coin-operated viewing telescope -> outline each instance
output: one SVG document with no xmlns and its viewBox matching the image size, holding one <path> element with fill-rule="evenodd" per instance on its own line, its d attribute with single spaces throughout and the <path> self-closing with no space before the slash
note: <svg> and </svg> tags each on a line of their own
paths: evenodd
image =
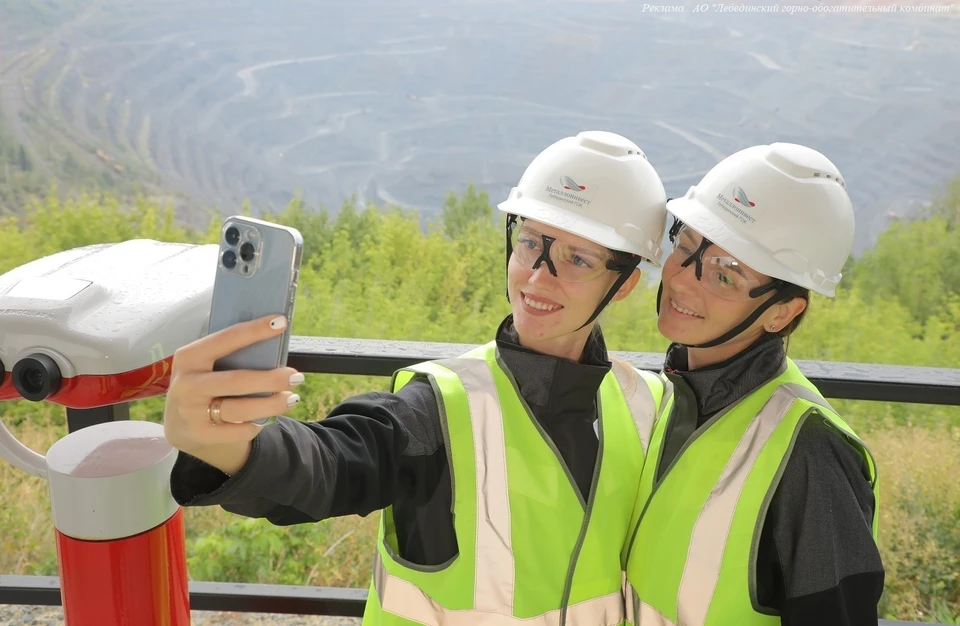
<svg viewBox="0 0 960 626">
<path fill-rule="evenodd" d="M 0 399 L 55 403 L 69 409 L 94 409 L 166 393 L 174 351 L 206 333 L 219 247 L 133 240 L 120 243 L 86 246 L 44 257 L 0 275 Z M 189 626 L 190 616 L 183 515 L 169 491 L 169 474 L 178 453 L 165 441 L 162 425 L 146 421 L 126 420 L 93 425 L 67 434 L 42 455 L 19 443 L 0 420 L 0 455 L 24 471 L 47 480 L 55 528 L 62 600 L 66 625 Z"/>
</svg>

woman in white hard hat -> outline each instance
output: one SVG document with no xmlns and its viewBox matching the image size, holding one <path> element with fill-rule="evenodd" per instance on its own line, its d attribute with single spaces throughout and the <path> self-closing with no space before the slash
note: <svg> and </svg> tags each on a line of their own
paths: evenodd
<svg viewBox="0 0 960 626">
<path fill-rule="evenodd" d="M 304 377 L 288 367 L 271 372 L 210 372 L 215 359 L 283 331 L 265 319 L 244 323 L 200 339 L 176 352 L 164 418 L 166 438 L 182 452 L 171 475 L 172 494 L 186 506 L 219 504 L 226 510 L 286 525 L 383 509 L 365 624 L 449 624 L 496 618 L 497 623 L 591 625 L 618 623 L 624 614 L 620 553 L 627 533 L 649 434 L 661 405 L 669 404 L 669 386 L 662 377 L 610 361 L 595 317 L 611 302 L 626 297 L 637 283 L 641 260 L 656 262 L 666 223 L 665 195 L 660 179 L 638 146 L 623 137 L 608 132 L 585 132 L 553 144 L 535 158 L 499 210 L 507 214 L 507 292 L 513 311 L 499 326 L 495 340 L 455 359 L 422 363 L 396 372 L 391 393 L 376 392 L 349 398 L 319 422 L 305 423 L 285 418 L 262 428 L 250 421 L 280 413 L 299 398 L 289 390 Z M 271 399 L 223 398 L 241 392 L 275 391 Z"/>
<path fill-rule="evenodd" d="M 669 232 L 674 248 L 664 262 L 658 303 L 659 329 L 671 342 L 663 369 L 674 385 L 674 404 L 670 416 L 657 424 L 652 436 L 633 525 L 626 547 L 627 603 L 635 624 L 702 626 L 780 624 L 874 625 L 885 576 L 876 541 L 878 510 L 877 470 L 870 452 L 785 353 L 784 341 L 795 331 L 808 307 L 811 291 L 832 298 L 853 244 L 854 216 L 845 183 L 835 165 L 816 150 L 793 144 L 778 143 L 747 148 L 723 160 L 683 197 L 668 202 L 668 210 L 676 219 Z"/>
</svg>

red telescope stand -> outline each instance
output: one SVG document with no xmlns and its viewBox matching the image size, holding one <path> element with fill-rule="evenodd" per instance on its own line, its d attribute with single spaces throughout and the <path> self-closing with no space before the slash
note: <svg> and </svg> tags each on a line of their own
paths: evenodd
<svg viewBox="0 0 960 626">
<path fill-rule="evenodd" d="M 190 614 L 183 513 L 169 493 L 169 474 L 177 453 L 164 439 L 162 425 L 142 421 L 120 421 L 91 426 L 70 434 L 53 445 L 45 456 L 53 512 L 65 621 L 68 626 L 133 625 L 154 626 L 190 626 Z"/>
<path fill-rule="evenodd" d="M 39 259 L 0 276 L 0 400 L 46 401 L 77 410 L 108 406 L 166 393 L 170 364 L 174 350 L 206 333 L 217 255 L 217 245 L 198 246 L 135 240 L 69 250 Z M 65 626 L 190 626 L 190 613 L 183 513 L 170 493 L 169 476 L 178 452 L 165 441 L 162 425 L 146 421 L 126 420 L 92 425 L 69 433 L 41 456 L 20 443 L 0 421 L 0 455 L 17 467 L 48 481 L 55 532 Z"/>
</svg>

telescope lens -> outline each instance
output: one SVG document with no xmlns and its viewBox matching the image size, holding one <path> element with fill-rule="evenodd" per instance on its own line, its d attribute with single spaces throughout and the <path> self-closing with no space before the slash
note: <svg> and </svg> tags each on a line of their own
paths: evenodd
<svg viewBox="0 0 960 626">
<path fill-rule="evenodd" d="M 43 389 L 43 372 L 35 368 L 28 369 L 25 369 L 21 376 L 21 384 L 25 390 L 32 394 L 40 393 Z"/>
<path fill-rule="evenodd" d="M 32 354 L 20 360 L 15 366 L 12 372 L 14 385 L 24 399 L 37 402 L 42 401 L 59 391 L 62 382 L 60 369 L 52 358 L 44 354 Z"/>
</svg>

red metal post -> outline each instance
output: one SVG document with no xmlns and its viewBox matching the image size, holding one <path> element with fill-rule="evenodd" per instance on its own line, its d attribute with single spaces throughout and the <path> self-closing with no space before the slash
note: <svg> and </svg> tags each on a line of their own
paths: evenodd
<svg viewBox="0 0 960 626">
<path fill-rule="evenodd" d="M 190 626 L 190 612 L 183 515 L 169 491 L 169 473 L 178 453 L 164 439 L 162 426 L 146 421 L 100 423 L 67 435 L 48 450 L 46 460 L 56 536 L 65 626 Z"/>
</svg>

